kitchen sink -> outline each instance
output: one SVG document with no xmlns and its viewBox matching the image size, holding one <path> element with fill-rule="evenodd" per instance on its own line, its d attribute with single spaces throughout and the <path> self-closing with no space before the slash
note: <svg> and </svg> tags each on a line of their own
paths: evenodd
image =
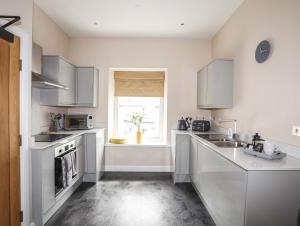
<svg viewBox="0 0 300 226">
<path fill-rule="evenodd" d="M 226 140 L 228 141 L 210 141 L 210 142 L 219 147 L 226 148 L 238 148 L 243 147 L 242 143 L 237 141 L 230 141 Z"/>
<path fill-rule="evenodd" d="M 231 139 L 227 136 L 223 134 L 198 134 L 196 135 L 203 139 L 204 139 L 217 146 L 223 148 L 238 148 L 243 147 L 243 143 L 237 140 L 233 139 Z"/>
<path fill-rule="evenodd" d="M 230 141 L 230 140 L 226 135 L 220 134 L 197 134 L 198 137 L 199 135 L 199 137 L 204 139 L 208 141 Z"/>
</svg>

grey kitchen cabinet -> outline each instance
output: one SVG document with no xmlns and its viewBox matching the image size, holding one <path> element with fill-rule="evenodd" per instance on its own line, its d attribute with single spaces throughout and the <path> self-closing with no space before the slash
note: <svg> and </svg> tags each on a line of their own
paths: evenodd
<svg viewBox="0 0 300 226">
<path fill-rule="evenodd" d="M 85 163 L 84 157 L 85 159 L 84 152 L 84 145 L 83 141 L 84 139 L 84 135 L 79 135 L 81 136 L 76 137 L 75 142 L 75 146 L 77 150 L 77 155 L 76 153 L 77 159 L 77 171 L 80 178 L 83 176 L 84 172 L 84 161 Z"/>
<path fill-rule="evenodd" d="M 171 157 L 172 161 L 171 159 L 172 174 L 174 183 L 186 182 L 190 182 L 190 174 L 189 176 L 190 170 L 189 161 L 190 145 L 190 138 L 189 134 L 180 133 L 178 134 L 172 130 Z"/>
<path fill-rule="evenodd" d="M 79 177 L 82 177 L 84 173 L 84 153 L 83 146 L 81 145 L 77 147 L 77 157 L 78 155 L 77 159 L 78 171 Z"/>
<path fill-rule="evenodd" d="M 43 226 L 75 191 L 84 179 L 88 182 L 97 182 L 100 178 L 104 171 L 104 143 L 105 139 L 104 134 L 105 129 L 93 129 L 85 132 L 81 135 L 76 136 L 73 138 L 67 138 L 66 141 L 53 142 L 52 146 L 43 148 L 43 147 L 32 148 L 32 208 L 32 219 L 36 226 Z M 55 149 L 63 143 L 70 141 L 71 139 L 75 141 L 77 165 L 77 176 L 73 178 L 71 184 L 55 195 Z"/>
<path fill-rule="evenodd" d="M 198 108 L 210 109 L 219 108 L 231 108 L 233 105 L 233 60 L 225 59 L 216 59 L 206 66 L 199 71 L 197 75 L 197 104 Z"/>
<path fill-rule="evenodd" d="M 44 213 L 48 211 L 55 203 L 55 180 L 54 175 L 55 167 L 53 159 L 54 161 L 54 152 L 52 148 L 45 150 L 42 156 L 42 163 L 43 161 L 42 170 L 42 183 L 43 203 L 43 211 Z M 51 160 L 53 161 L 48 161 Z"/>
<path fill-rule="evenodd" d="M 32 155 L 32 194 L 33 192 L 32 201 L 35 211 L 33 211 L 33 218 L 36 225 L 43 225 L 43 215 L 47 213 L 55 204 L 56 200 L 55 193 L 55 178 L 54 171 L 55 173 L 54 152 L 54 148 L 49 148 L 42 150 L 34 151 Z"/>
<path fill-rule="evenodd" d="M 193 137 L 191 138 L 190 151 L 190 175 L 191 179 L 198 190 L 198 188 L 200 184 L 198 168 L 199 167 L 198 160 L 198 154 L 199 156 L 198 149 L 198 141 Z"/>
<path fill-rule="evenodd" d="M 205 145 L 199 140 L 197 145 L 198 153 L 198 166 L 199 177 L 192 178 L 192 182 L 198 191 L 206 207 L 217 225 L 224 226 L 277 226 L 288 225 L 295 226 L 299 225 L 300 213 L 300 176 L 299 171 L 289 170 L 280 171 L 280 170 L 247 171 L 219 154 Z M 198 181 L 200 177 L 200 187 Z"/>
<path fill-rule="evenodd" d="M 219 155 L 219 154 L 200 143 L 198 143 L 198 148 L 201 153 L 201 158 L 199 170 L 199 175 L 201 182 L 199 189 L 196 183 L 196 187 L 204 200 L 211 214 L 218 225 L 227 226 L 239 226 L 244 225 L 245 215 L 246 196 L 247 184 L 247 172 L 233 163 Z"/>
<path fill-rule="evenodd" d="M 83 107 L 97 107 L 98 86 L 99 72 L 97 68 L 93 67 L 78 67 L 76 68 L 77 74 L 77 105 Z"/>
<path fill-rule="evenodd" d="M 94 133 L 86 133 L 84 137 L 85 147 L 85 168 L 83 180 L 85 182 L 98 182 L 103 175 L 104 173 L 105 162 L 104 155 L 104 143 L 105 145 L 104 129 L 101 130 Z"/>
<path fill-rule="evenodd" d="M 60 56 L 46 56 L 48 55 L 42 57 L 42 74 L 49 79 L 65 86 L 68 89 L 41 89 L 41 104 L 49 106 L 74 107 L 96 107 L 97 105 L 99 71 L 94 67 L 78 67 L 68 62 Z"/>
<path fill-rule="evenodd" d="M 282 171 L 273 170 L 269 171 L 248 171 L 248 181 L 247 192 L 245 222 L 245 226 L 281 226 L 285 225 L 292 226 L 300 226 L 300 175 L 299 170 L 284 170 Z"/>
<path fill-rule="evenodd" d="M 67 87 L 67 89 L 41 89 L 41 104 L 51 106 L 71 106 L 76 105 L 76 69 L 74 65 L 68 62 L 61 57 L 57 56 L 42 56 L 42 74 L 46 77 Z"/>
<path fill-rule="evenodd" d="M 192 183 L 199 196 L 215 222 L 219 226 L 280 226 L 284 225 L 295 226 L 300 226 L 300 181 L 299 166 L 300 162 L 295 158 L 285 159 L 281 162 L 274 161 L 274 167 L 268 170 L 260 168 L 271 163 L 267 160 L 260 160 L 253 157 L 240 155 L 241 150 L 238 149 L 234 150 L 239 161 L 235 162 L 227 158 L 228 153 L 228 149 L 215 147 L 209 144 L 190 132 L 183 132 L 176 130 L 172 130 L 171 135 L 171 153 L 172 161 L 171 165 L 175 183 L 188 182 L 184 173 L 184 180 L 179 176 L 181 172 L 185 173 L 185 167 L 189 165 L 189 175 Z M 259 169 L 248 169 L 244 166 L 238 165 L 242 158 L 252 167 L 256 167 Z M 286 164 L 285 160 L 296 165 L 296 167 L 287 169 L 281 168 L 281 164 Z M 186 160 L 187 156 L 186 149 L 189 148 L 189 164 Z M 177 158 L 184 158 L 181 160 Z"/>
</svg>

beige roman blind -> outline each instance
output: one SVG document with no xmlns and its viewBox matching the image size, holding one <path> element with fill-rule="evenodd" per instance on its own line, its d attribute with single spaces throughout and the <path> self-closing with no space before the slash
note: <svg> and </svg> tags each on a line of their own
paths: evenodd
<svg viewBox="0 0 300 226">
<path fill-rule="evenodd" d="M 114 71 L 115 87 L 115 96 L 125 96 L 146 97 L 164 97 L 164 88 L 165 72 L 159 71 Z"/>
</svg>

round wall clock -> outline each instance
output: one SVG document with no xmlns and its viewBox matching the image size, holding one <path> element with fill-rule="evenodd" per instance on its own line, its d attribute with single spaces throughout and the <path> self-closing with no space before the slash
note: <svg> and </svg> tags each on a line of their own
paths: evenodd
<svg viewBox="0 0 300 226">
<path fill-rule="evenodd" d="M 256 49 L 255 56 L 255 58 L 258 63 L 262 63 L 266 61 L 268 58 L 270 54 L 271 48 L 271 46 L 269 42 L 270 41 L 264 40 L 262 41 L 258 44 L 258 45 Z"/>
</svg>

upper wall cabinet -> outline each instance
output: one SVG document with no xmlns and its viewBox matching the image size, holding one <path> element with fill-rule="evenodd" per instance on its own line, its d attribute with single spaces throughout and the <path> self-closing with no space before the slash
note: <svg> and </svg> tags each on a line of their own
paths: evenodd
<svg viewBox="0 0 300 226">
<path fill-rule="evenodd" d="M 208 109 L 229 108 L 233 108 L 233 60 L 222 59 L 218 59 L 213 61 L 209 64 L 200 70 L 197 75 L 197 104 L 198 108 Z"/>
<path fill-rule="evenodd" d="M 97 69 L 93 67 L 77 67 L 77 105 L 84 107 L 95 107 L 97 106 L 98 86 L 98 81 L 99 73 L 98 69 Z"/>
<path fill-rule="evenodd" d="M 41 104 L 49 106 L 74 107 L 97 107 L 98 83 L 98 70 L 93 67 L 77 67 L 58 56 L 42 56 L 42 72 L 44 76 L 67 87 L 67 89 L 41 89 Z"/>
<path fill-rule="evenodd" d="M 76 105 L 76 67 L 58 56 L 42 56 L 42 74 L 46 77 L 67 87 L 67 89 L 49 89 L 41 90 L 41 104 L 45 105 L 56 106 L 71 106 Z"/>
</svg>

